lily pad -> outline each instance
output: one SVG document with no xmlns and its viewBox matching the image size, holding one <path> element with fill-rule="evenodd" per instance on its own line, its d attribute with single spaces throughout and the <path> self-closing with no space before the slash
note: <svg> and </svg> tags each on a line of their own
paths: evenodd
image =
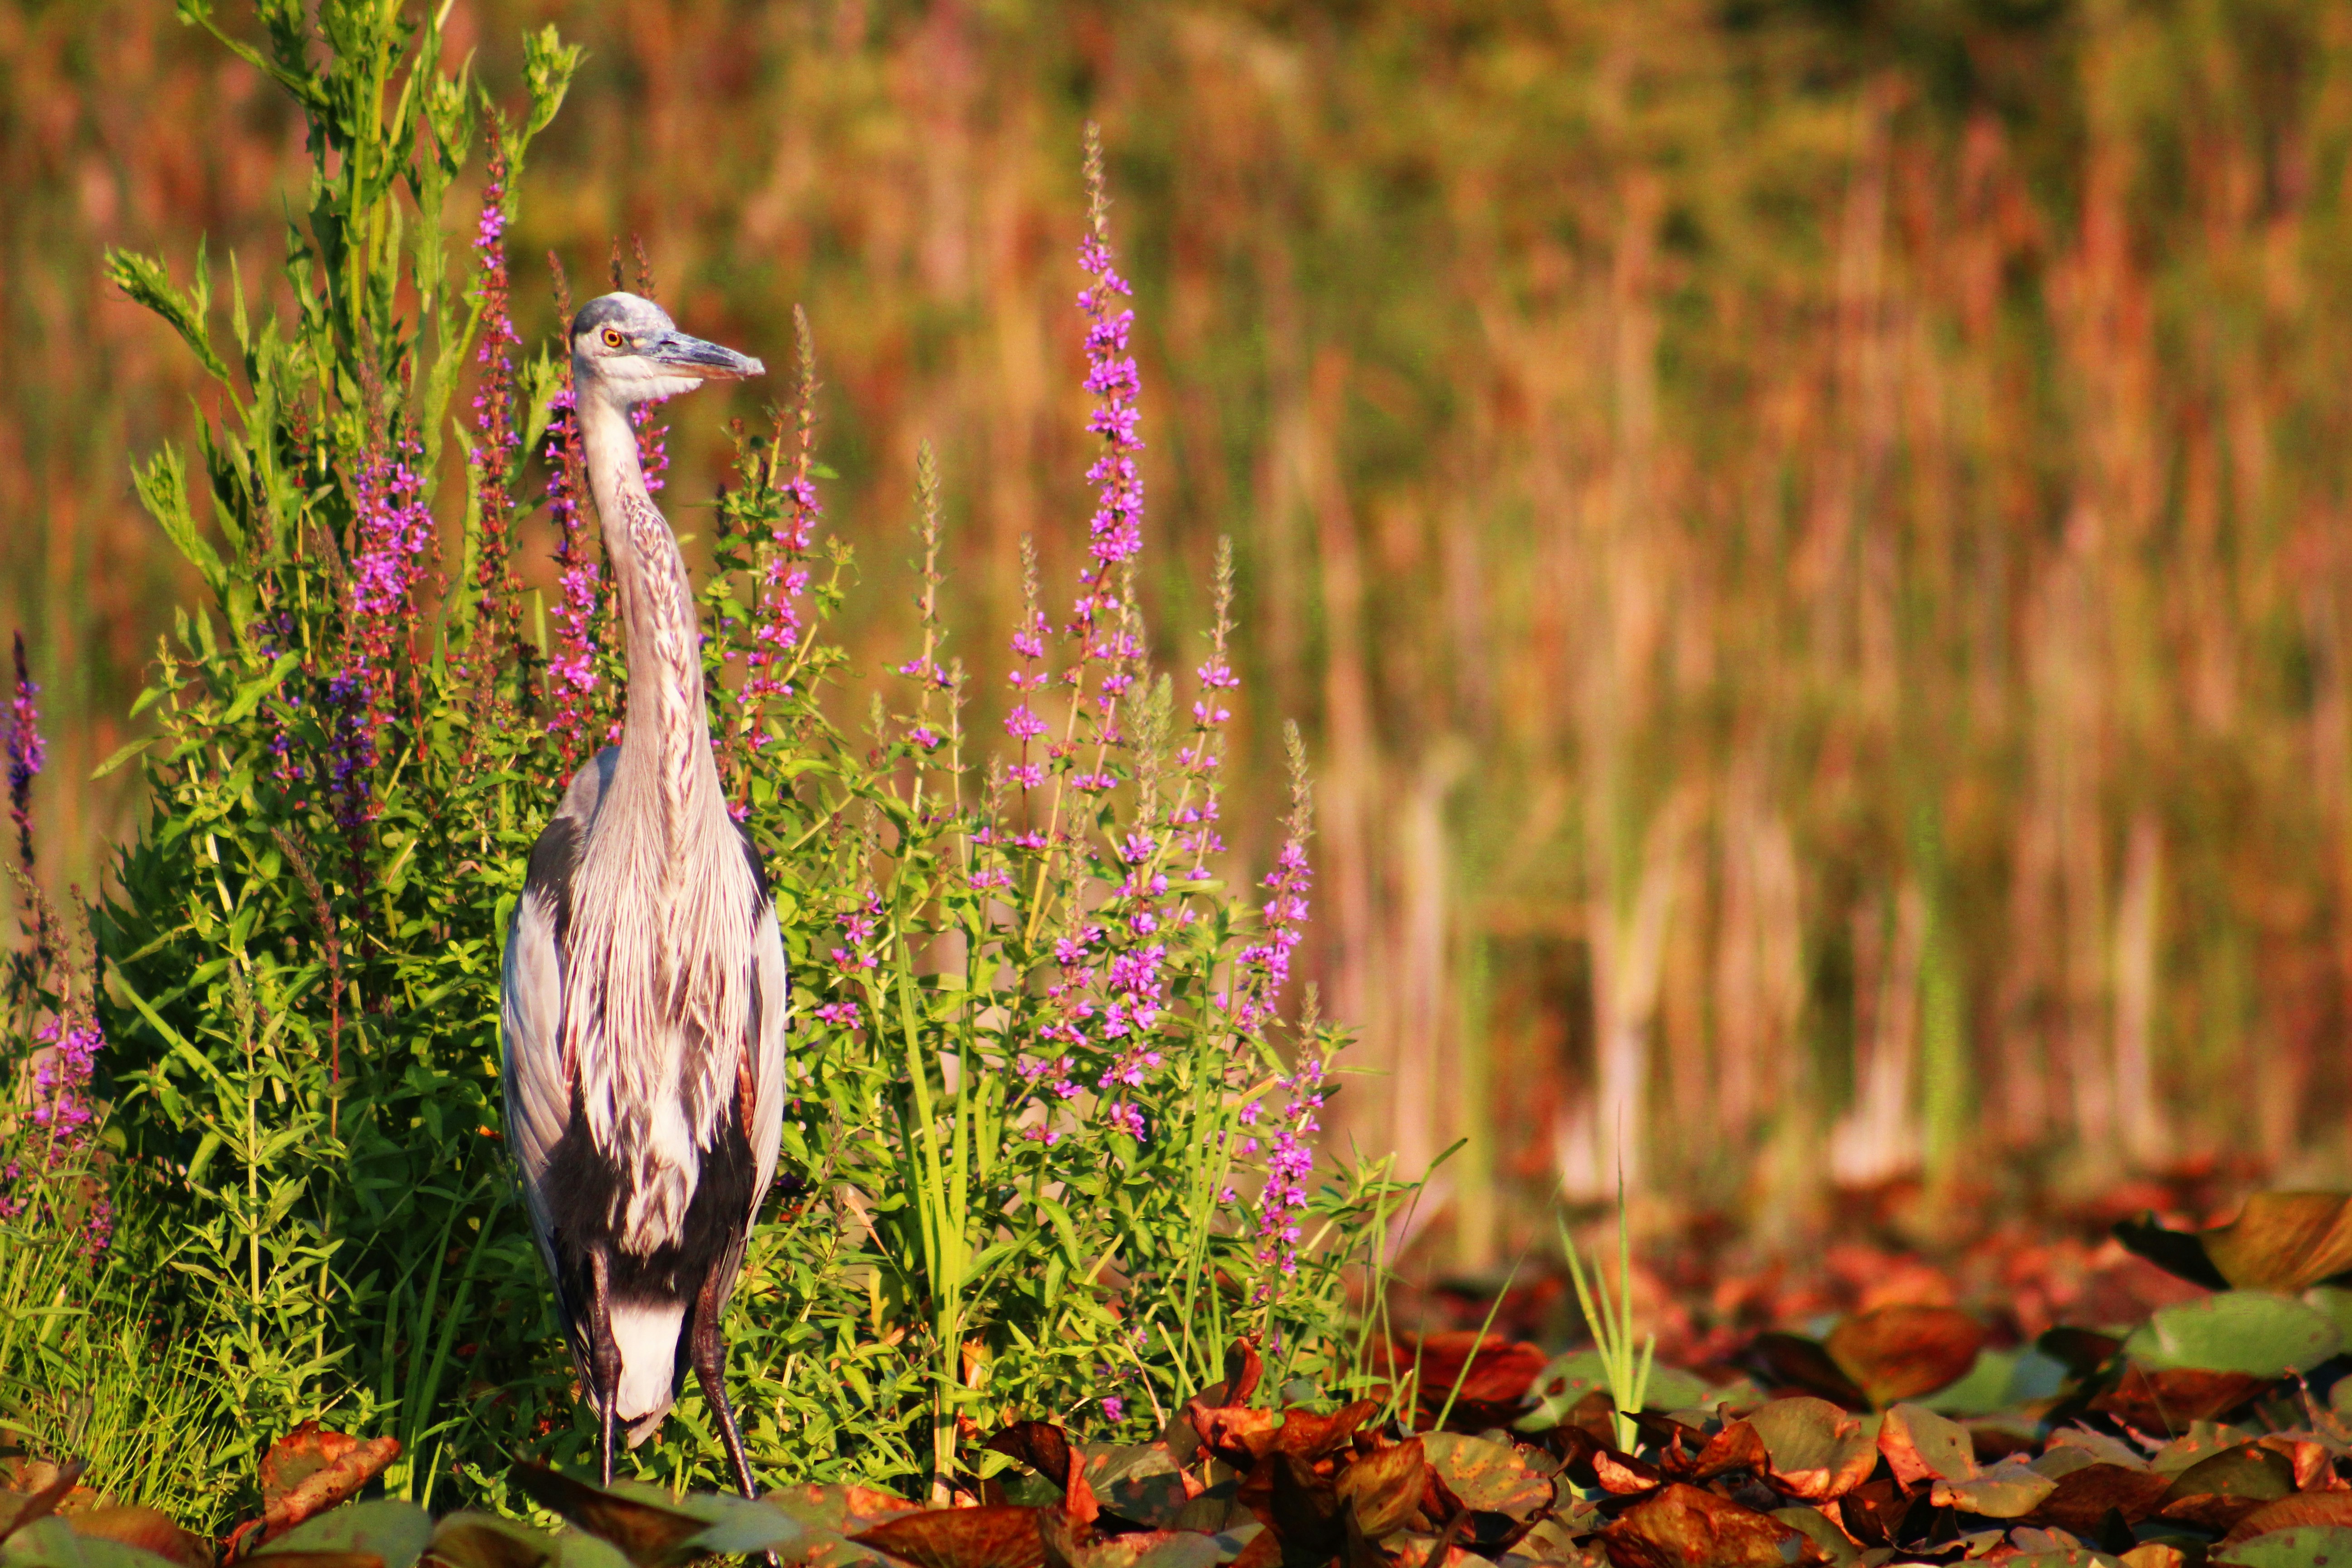
<svg viewBox="0 0 2352 1568">
<path fill-rule="evenodd" d="M 1086 1480 L 1102 1509 L 1130 1523 L 1159 1529 L 1171 1528 L 1188 1499 L 1181 1473 L 1164 1442 L 1139 1445 L 1081 1444 L 1076 1450 L 1083 1462 Z"/>
<path fill-rule="evenodd" d="M 2008 1410 L 2056 1394 L 2071 1373 L 2067 1363 L 2034 1346 L 2018 1352 L 1981 1350 L 1971 1370 L 1958 1381 L 1918 1401 L 1939 1413 L 1956 1416 L 1982 1416 Z"/>
<path fill-rule="evenodd" d="M 1549 1473 L 1537 1469 L 1526 1453 L 1504 1442 L 1443 1432 L 1428 1434 L 1422 1439 L 1427 1462 L 1461 1502 L 1469 1509 L 1502 1513 L 1522 1521 L 1552 1502 L 1553 1489 Z"/>
<path fill-rule="evenodd" d="M 510 1520 L 476 1510 L 445 1516 L 435 1527 L 429 1549 L 436 1564 L 448 1564 L 450 1568 L 538 1568 L 556 1558 L 558 1539 Z"/>
<path fill-rule="evenodd" d="M 433 1534 L 434 1523 L 425 1510 L 404 1500 L 385 1499 L 331 1509 L 268 1541 L 253 1556 L 256 1563 L 287 1553 L 360 1553 L 381 1557 L 385 1568 L 409 1568 L 422 1555 Z"/>
<path fill-rule="evenodd" d="M 2336 1325 L 2326 1313 L 2297 1299 L 2268 1291 L 2235 1290 L 2161 1309 L 2126 1339 L 2125 1352 L 2145 1366 L 2237 1373 L 2263 1379 L 2315 1366 L 2337 1352 L 2342 1342 Z"/>
<path fill-rule="evenodd" d="M 1600 1534 L 1613 1564 L 1708 1564 L 1712 1568 L 1780 1568 L 1792 1562 L 1822 1560 L 1806 1535 L 1779 1519 L 1700 1489 L 1675 1482 L 1630 1509 Z"/>
<path fill-rule="evenodd" d="M 170 1560 L 135 1547 L 102 1538 L 80 1535 L 65 1521 L 51 1515 L 30 1522 L 0 1543 L 0 1564 L 9 1568 L 172 1568 Z"/>
<path fill-rule="evenodd" d="M 2127 1363 L 2118 1385 L 2091 1400 L 2092 1410 L 2115 1415 L 2141 1431 L 2167 1432 L 2205 1422 L 2241 1404 L 2263 1389 L 2272 1380 L 2245 1373 L 2188 1368 L 2153 1368 L 2136 1362 Z"/>
<path fill-rule="evenodd" d="M 1335 1490 L 1342 1503 L 1353 1507 L 1358 1530 L 1368 1539 L 1376 1541 L 1403 1528 L 1414 1517 L 1423 1494 L 1426 1470 L 1424 1440 L 1413 1438 L 1359 1458 L 1338 1475 Z"/>
<path fill-rule="evenodd" d="M 856 1542 L 921 1568 L 1038 1568 L 1047 1554 L 1040 1532 L 1040 1521 L 1046 1517 L 1061 1518 L 1057 1510 L 995 1506 L 928 1510 L 903 1514 L 851 1538 Z"/>
<path fill-rule="evenodd" d="M 2235 1220 L 2197 1235 L 2207 1256 L 2233 1287 L 2295 1293 L 2352 1268 L 2352 1194 L 2320 1192 L 2284 1192 L 2252 1194 Z"/>
<path fill-rule="evenodd" d="M 1772 1401 L 1753 1410 L 1747 1418 L 1764 1444 L 1775 1484 L 1787 1494 L 1815 1502 L 1832 1500 L 1867 1479 L 1878 1457 L 1877 1447 L 1859 1419 L 1825 1400 L 1807 1395 Z"/>
<path fill-rule="evenodd" d="M 1915 1305 L 1887 1305 L 1841 1321 L 1823 1344 L 1830 1356 L 1877 1407 L 1926 1394 L 1958 1382 L 1970 1371 L 1986 1339 L 1984 1327 L 1968 1314 L 1952 1308 Z"/>
<path fill-rule="evenodd" d="M 152 1508 L 108 1506 L 80 1510 L 65 1517 L 79 1534 L 109 1540 L 155 1553 L 184 1568 L 211 1568 L 212 1553 L 207 1544 L 186 1533 L 166 1516 Z"/>
<path fill-rule="evenodd" d="M 2270 1532 L 2229 1549 L 2213 1561 L 2233 1568 L 2323 1568 L 2352 1563 L 2352 1529 L 2340 1526 L 2304 1526 Z"/>
<path fill-rule="evenodd" d="M 1610 1391 L 1605 1363 L 1597 1351 L 1588 1349 L 1554 1357 L 1534 1378 L 1529 1393 L 1538 1402 L 1535 1409 L 1513 1423 L 1517 1430 L 1530 1433 L 1547 1432 L 1564 1424 L 1580 1399 L 1596 1391 Z M 1701 1378 L 1674 1367 L 1654 1364 L 1643 1394 L 1643 1408 L 1659 1412 L 1692 1408 L 1709 1403 L 1714 1392 Z"/>
<path fill-rule="evenodd" d="M 675 1505 L 664 1493 L 660 1503 L 617 1488 L 601 1489 L 533 1464 L 518 1462 L 509 1472 L 518 1488 L 535 1501 L 570 1520 L 583 1531 L 611 1542 L 639 1568 L 649 1568 L 684 1553 L 690 1541 L 709 1528 L 708 1522 Z"/>
<path fill-rule="evenodd" d="M 1798 1506 L 1771 1510 L 1770 1517 L 1789 1526 L 1809 1541 L 1825 1562 L 1839 1568 L 1857 1563 L 1861 1555 L 1859 1548 L 1818 1509 Z"/>
<path fill-rule="evenodd" d="M 1965 1427 L 1918 1405 L 1896 1404 L 1885 1415 L 1876 1442 L 1898 1481 L 1908 1487 L 1923 1480 L 1958 1481 L 1972 1478 L 1977 1472 L 1973 1444 Z"/>
<path fill-rule="evenodd" d="M 2267 1501 L 2286 1498 L 2296 1490 L 2293 1462 L 2285 1456 L 2259 1443 L 2236 1444 L 2196 1463 L 2174 1478 L 2166 1495 L 2168 1501 L 2205 1495 L 2256 1500 Z"/>
<path fill-rule="evenodd" d="M 2057 1489 L 2059 1482 L 2035 1471 L 2022 1456 L 2013 1455 L 1964 1480 L 1935 1482 L 1929 1497 L 1934 1506 L 1952 1508 L 1990 1519 L 2019 1519 L 2030 1514 Z"/>
<path fill-rule="evenodd" d="M 2166 1479 L 2144 1468 L 2136 1468 L 2097 1460 L 2080 1449 L 2057 1448 L 2052 1453 L 2080 1455 L 2084 1462 L 2056 1476 L 2055 1489 L 2033 1509 L 2029 1516 L 2034 1523 L 2086 1534 L 2095 1531 L 2112 1510 L 2129 1525 L 2155 1514 L 2168 1487 Z M 2037 1461 L 2033 1468 L 2046 1477 L 2053 1471 Z"/>
</svg>

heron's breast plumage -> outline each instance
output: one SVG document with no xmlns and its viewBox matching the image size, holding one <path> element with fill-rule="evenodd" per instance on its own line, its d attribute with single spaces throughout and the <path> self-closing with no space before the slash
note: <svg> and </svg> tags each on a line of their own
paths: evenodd
<svg viewBox="0 0 2352 1568">
<path fill-rule="evenodd" d="M 756 955 L 752 940 L 763 900 L 722 807 L 716 833 L 689 817 L 685 835 L 630 830 L 626 795 L 602 812 L 584 846 L 572 919 L 565 1013 L 585 1130 L 621 1173 L 615 1228 L 623 1249 L 641 1255 L 680 1241 L 705 1152 L 716 1146 L 734 1116 L 752 1044 Z"/>
</svg>

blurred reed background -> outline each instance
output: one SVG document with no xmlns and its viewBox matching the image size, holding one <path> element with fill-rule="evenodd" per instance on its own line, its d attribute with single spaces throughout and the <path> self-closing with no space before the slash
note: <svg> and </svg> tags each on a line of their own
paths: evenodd
<svg viewBox="0 0 2352 1568">
<path fill-rule="evenodd" d="M 1025 531 L 1063 574 L 1085 515 L 1076 311 L 1079 121 L 1103 121 L 1140 319 L 1157 641 L 1190 662 L 1215 537 L 1234 536 L 1243 570 L 1243 855 L 1265 861 L 1282 715 L 1307 724 L 1320 784 L 1319 897 L 1307 970 L 1364 1038 L 1335 1133 L 1422 1163 L 1465 1136 L 1432 1208 L 1442 1258 L 1475 1268 L 1527 1245 L 1551 1197 L 1642 1189 L 1801 1235 L 1832 1192 L 1911 1177 L 1963 1195 L 2019 1171 L 2080 1186 L 2213 1152 L 2250 1157 L 2283 1182 L 2345 1174 L 2352 949 L 2352 549 L 2347 529 L 2352 307 L 2352 6 L 2201 0 L 1724 0 L 1123 4 L 457 0 L 451 26 L 509 80 L 521 26 L 554 18 L 591 56 L 528 181 L 514 254 L 556 250 L 592 293 L 614 235 L 642 234 L 661 294 L 690 329 L 786 361 L 792 304 L 807 304 L 824 365 L 834 521 L 862 550 L 856 636 L 871 664 L 906 652 L 902 565 L 916 442 L 938 443 L 953 503 L 959 651 L 999 687 Z M 0 5 L 1 623 L 25 625 L 59 727 L 54 778 L 78 780 L 139 728 L 125 710 L 183 582 L 129 491 L 129 455 L 189 426 L 185 355 L 98 279 L 105 244 L 268 258 L 299 148 L 274 95 L 150 0 Z M 118 776 L 48 795 L 49 878 L 86 882 L 136 806 Z M 688 531 L 723 442 L 684 405 L 668 499 Z M 551 325 L 543 272 L 518 263 L 518 305 Z"/>
</svg>

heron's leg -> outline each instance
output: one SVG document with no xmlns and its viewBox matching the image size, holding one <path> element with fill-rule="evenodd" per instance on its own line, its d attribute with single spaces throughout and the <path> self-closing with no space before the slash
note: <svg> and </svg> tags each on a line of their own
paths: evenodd
<svg viewBox="0 0 2352 1568">
<path fill-rule="evenodd" d="M 717 1419 L 740 1493 L 749 1500 L 758 1496 L 740 1429 L 725 1385 L 726 1346 L 720 1323 L 732 1269 L 715 1266 L 707 1272 L 696 1300 L 691 1354 L 698 1383 Z"/>
<path fill-rule="evenodd" d="M 592 1370 L 596 1386 L 591 1392 L 598 1402 L 600 1420 L 600 1471 L 603 1485 L 609 1487 L 613 1479 L 616 1409 L 621 1366 L 620 1352 L 610 1323 L 610 1258 L 603 1246 L 591 1248 L 592 1299 L 590 1305 L 590 1329 Z"/>
</svg>

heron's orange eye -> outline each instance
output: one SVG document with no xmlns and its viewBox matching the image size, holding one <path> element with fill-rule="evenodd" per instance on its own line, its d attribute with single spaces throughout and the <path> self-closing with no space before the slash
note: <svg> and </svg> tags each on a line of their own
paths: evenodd
<svg viewBox="0 0 2352 1568">
<path fill-rule="evenodd" d="M 624 335 L 616 329 L 607 327 L 602 333 L 603 342 L 608 348 L 618 349 L 624 345 Z"/>
</svg>

